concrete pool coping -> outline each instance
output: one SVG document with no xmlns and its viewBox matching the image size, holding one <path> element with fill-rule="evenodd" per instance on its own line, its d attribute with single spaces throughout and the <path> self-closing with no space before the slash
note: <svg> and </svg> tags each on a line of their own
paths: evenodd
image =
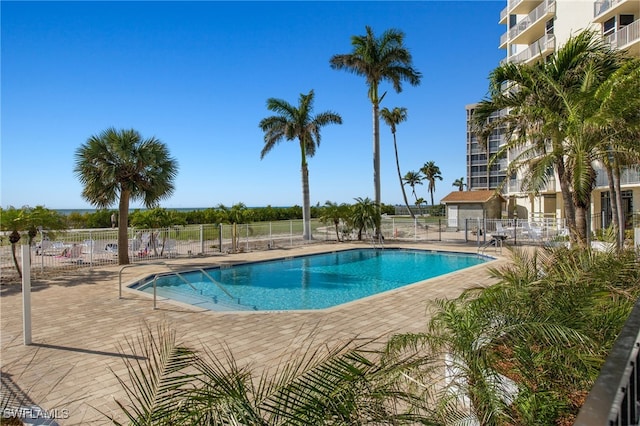
<svg viewBox="0 0 640 426">
<path fill-rule="evenodd" d="M 495 261 L 476 266 L 377 295 L 324 310 L 285 312 L 216 312 L 162 302 L 155 311 L 149 298 L 125 290 L 122 300 L 118 298 L 118 277 L 121 266 L 108 266 L 33 284 L 32 301 L 33 345 L 23 346 L 21 291 L 18 285 L 3 286 L 0 301 L 2 375 L 13 382 L 42 408 L 62 415 L 56 421 L 61 425 L 90 424 L 110 424 L 103 413 L 123 419 L 114 400 L 128 402 L 115 374 L 126 378 L 126 370 L 119 351 L 119 347 L 126 347 L 125 340 L 138 336 L 145 321 L 154 329 L 158 323 L 167 322 L 177 331 L 178 341 L 197 349 L 206 346 L 217 355 L 228 348 L 240 364 L 250 364 L 258 370 L 275 365 L 287 354 L 306 346 L 312 334 L 314 343 L 331 342 L 356 337 L 379 337 L 396 332 L 415 332 L 424 330 L 427 320 L 427 301 L 439 298 L 454 298 L 467 288 L 492 285 L 496 281 L 486 273 L 486 268 L 499 266 L 508 262 L 505 254 L 487 252 Z M 204 258 L 177 259 L 166 262 L 181 267 L 194 267 L 270 259 L 279 257 L 370 246 L 356 243 L 329 244 L 321 243 L 293 249 L 223 255 Z M 394 247 L 476 253 L 478 247 L 452 244 L 417 243 L 386 246 Z M 123 282 L 128 283 L 157 269 L 157 265 L 143 265 L 123 271 Z"/>
</svg>

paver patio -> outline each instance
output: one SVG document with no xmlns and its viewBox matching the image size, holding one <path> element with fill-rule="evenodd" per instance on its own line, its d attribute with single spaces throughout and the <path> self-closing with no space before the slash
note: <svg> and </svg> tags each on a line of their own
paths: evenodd
<svg viewBox="0 0 640 426">
<path fill-rule="evenodd" d="M 426 309 L 429 299 L 457 297 L 465 288 L 491 285 L 494 281 L 488 274 L 485 264 L 326 310 L 298 312 L 256 312 L 222 313 L 201 310 L 167 301 L 158 302 L 158 310 L 153 310 L 150 297 L 127 290 L 118 299 L 118 277 L 121 266 L 103 267 L 32 284 L 32 345 L 23 346 L 21 286 L 7 285 L 1 287 L 0 307 L 1 331 L 1 368 L 4 384 L 13 384 L 28 396 L 32 402 L 56 414 L 59 425 L 109 424 L 107 414 L 122 418 L 114 400 L 126 402 L 125 395 L 115 376 L 126 377 L 126 370 L 119 350 L 126 347 L 124 338 L 136 338 L 146 321 L 154 329 L 158 323 L 166 322 L 177 331 L 178 341 L 197 349 L 206 346 L 215 353 L 220 353 L 226 344 L 240 364 L 249 363 L 259 369 L 277 364 L 285 354 L 308 345 L 312 334 L 312 342 L 335 342 L 356 336 L 369 338 L 378 337 L 395 332 L 422 331 L 426 323 Z M 181 268 L 209 266 L 248 260 L 259 260 L 357 247 L 363 247 L 357 244 L 315 244 L 299 248 L 166 261 Z M 167 270 L 157 264 L 127 268 L 123 272 L 123 283 L 131 283 L 138 277 Z M 461 245 L 431 244 L 404 244 L 402 246 L 433 250 L 437 249 L 476 253 L 475 247 Z M 491 250 L 486 253 L 497 258 L 490 266 L 507 263 L 506 257 Z M 133 356 L 126 348 L 124 356 Z"/>
</svg>

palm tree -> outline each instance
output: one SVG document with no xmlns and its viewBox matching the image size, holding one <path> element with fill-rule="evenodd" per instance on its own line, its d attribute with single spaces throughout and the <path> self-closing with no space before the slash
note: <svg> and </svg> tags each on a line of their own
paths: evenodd
<svg viewBox="0 0 640 426">
<path fill-rule="evenodd" d="M 599 369 L 637 298 L 640 277 L 632 249 L 621 253 L 594 253 L 589 250 L 560 248 L 531 251 L 514 249 L 511 253 L 514 261 L 490 272 L 499 281 L 489 288 L 469 290 L 456 299 L 434 301 L 426 330 L 422 333 L 410 333 L 393 336 L 388 343 L 388 353 L 392 360 L 397 352 L 405 356 L 407 351 L 424 357 L 423 368 L 404 373 L 426 388 L 431 384 L 431 404 L 445 425 L 464 424 L 496 425 L 507 424 L 572 424 L 569 419 L 579 407 L 574 397 L 590 388 Z M 442 380 L 442 371 L 448 372 L 446 379 Z M 625 283 L 623 291 L 616 283 Z M 461 412 L 461 401 L 467 402 Z"/>
<path fill-rule="evenodd" d="M 368 88 L 368 97 L 372 104 L 373 134 L 373 148 L 375 204 L 379 214 L 381 205 L 380 184 L 379 106 L 386 93 L 380 96 L 378 91 L 380 83 L 385 80 L 392 83 L 394 90 L 399 94 L 402 90 L 401 82 L 405 81 L 414 86 L 420 85 L 421 73 L 412 67 L 412 57 L 409 51 L 404 45 L 404 33 L 395 29 L 386 30 L 379 38 L 375 36 L 371 27 L 366 26 L 366 35 L 352 36 L 351 41 L 353 49 L 352 53 L 334 55 L 330 60 L 330 64 L 333 69 L 349 71 L 354 74 L 365 77 Z"/>
<path fill-rule="evenodd" d="M 341 116 L 333 112 L 328 111 L 312 116 L 313 109 L 314 91 L 312 90 L 307 94 L 300 94 L 298 107 L 296 108 L 285 100 L 273 98 L 267 99 L 267 109 L 278 114 L 260 120 L 259 126 L 264 133 L 264 140 L 265 144 L 261 152 L 261 160 L 278 143 L 284 140 L 290 141 L 297 139 L 300 147 L 303 201 L 303 239 L 312 240 L 310 213 L 310 202 L 307 157 L 312 157 L 320 143 L 320 128 L 328 124 L 342 124 Z"/>
<path fill-rule="evenodd" d="M 9 208 L 5 209 L 0 208 L 0 230 L 7 232 L 10 231 L 8 239 L 11 244 L 12 259 L 17 272 L 20 278 L 22 278 L 22 271 L 19 264 L 17 256 L 18 243 L 22 237 L 22 233 L 25 232 L 28 239 L 28 245 L 32 246 L 37 235 L 38 231 L 49 230 L 59 230 L 67 228 L 64 217 L 57 212 L 46 208 L 43 206 L 30 207 L 26 205 L 19 209 L 10 206 Z"/>
<path fill-rule="evenodd" d="M 357 203 L 352 206 L 351 216 L 350 220 L 354 229 L 358 229 L 358 240 L 362 240 L 362 233 L 368 229 L 376 229 L 377 223 L 376 218 L 379 217 L 379 211 L 374 203 L 368 197 L 364 198 L 358 197 L 354 199 Z"/>
<path fill-rule="evenodd" d="M 412 194 L 417 201 L 417 195 L 415 189 L 415 185 L 422 185 L 423 178 L 420 172 L 412 171 L 408 171 L 403 178 L 403 180 L 405 185 L 409 185 L 412 189 Z"/>
<path fill-rule="evenodd" d="M 198 351 L 178 342 L 175 332 L 165 324 L 160 324 L 155 331 L 148 325 L 135 340 L 127 340 L 126 351 L 137 355 L 123 357 L 128 377 L 115 376 L 125 391 L 127 401 L 115 401 L 130 425 L 142 426 L 179 424 L 184 425 L 269 425 L 380 424 L 406 425 L 417 424 L 429 424 L 419 410 L 425 405 L 419 398 L 401 388 L 403 378 L 400 373 L 411 368 L 411 360 L 394 361 L 383 364 L 378 361 L 382 355 L 378 350 L 365 347 L 372 342 L 355 339 L 345 343 L 324 344 L 321 351 L 311 343 L 285 359 L 269 374 L 258 374 L 249 367 L 240 366 L 230 350 L 225 350 L 217 356 L 209 349 Z M 109 417 L 116 424 L 121 424 L 113 417 Z"/>
<path fill-rule="evenodd" d="M 426 202 L 423 197 L 418 197 L 420 198 L 416 198 L 415 202 L 418 207 L 419 211 L 419 214 L 422 216 L 423 213 L 421 209 L 421 205 Z"/>
<path fill-rule="evenodd" d="M 424 176 L 424 180 L 428 180 L 428 190 L 430 194 L 431 200 L 431 205 L 434 206 L 434 201 L 435 183 L 436 179 L 443 180 L 440 169 L 433 161 L 428 161 L 430 162 L 426 162 L 420 170 Z"/>
<path fill-rule="evenodd" d="M 341 222 L 347 219 L 348 215 L 348 206 L 344 203 L 339 205 L 327 200 L 321 211 L 321 215 L 320 220 L 324 223 L 332 223 L 335 227 L 336 237 L 338 242 L 342 241 L 339 230 L 339 226 Z"/>
<path fill-rule="evenodd" d="M 380 115 L 388 126 L 389 126 L 393 136 L 395 156 L 398 176 L 401 187 L 403 198 L 411 217 L 415 219 L 415 216 L 410 208 L 407 198 L 400 169 L 396 137 L 396 126 L 407 119 L 407 109 L 403 107 L 395 107 L 392 111 L 385 107 L 380 111 Z"/>
<path fill-rule="evenodd" d="M 93 135 L 75 151 L 75 173 L 84 187 L 82 193 L 83 198 L 98 208 L 107 208 L 119 200 L 118 235 L 118 259 L 120 265 L 129 264 L 128 247 L 128 224 L 129 204 L 131 200 L 141 200 L 146 208 L 156 207 L 159 201 L 170 196 L 174 190 L 174 182 L 178 169 L 177 161 L 170 156 L 167 146 L 155 137 L 145 139 L 135 130 L 118 130 L 110 128 L 97 135 Z"/>
<path fill-rule="evenodd" d="M 572 240 L 584 244 L 586 240 L 587 226 L 585 215 L 586 207 L 584 194 L 592 175 L 592 167 L 583 167 L 588 163 L 591 149 L 574 138 L 570 138 L 572 131 L 574 136 L 580 126 L 579 110 L 587 96 L 585 87 L 594 87 L 617 68 L 621 53 L 613 50 L 593 32 L 585 31 L 568 40 L 566 44 L 545 60 L 532 65 L 507 63 L 496 68 L 490 75 L 490 98 L 481 102 L 474 112 L 474 125 L 483 140 L 498 127 L 507 127 L 507 143 L 494 155 L 491 164 L 511 150 L 519 153 L 508 166 L 507 175 L 522 175 L 522 191 L 536 192 L 543 188 L 553 177 L 554 170 L 558 178 L 563 199 L 565 216 Z M 492 112 L 508 109 L 508 113 L 489 121 Z M 579 187 L 573 187 L 573 183 L 579 183 Z"/>
<path fill-rule="evenodd" d="M 599 149 L 599 158 L 607 171 L 614 227 L 618 230 L 616 240 L 619 248 L 623 248 L 625 223 L 620 184 L 620 176 L 622 167 L 640 164 L 640 114 L 640 96 L 630 96 L 630 94 L 640 94 L 640 59 L 634 58 L 627 61 L 615 72 L 597 88 L 594 98 L 598 103 L 597 111 L 590 119 L 588 124 L 601 142 Z"/>
<path fill-rule="evenodd" d="M 464 177 L 463 177 L 456 179 L 452 184 L 452 186 L 457 187 L 459 191 L 463 191 L 466 185 L 464 182 Z"/>
</svg>

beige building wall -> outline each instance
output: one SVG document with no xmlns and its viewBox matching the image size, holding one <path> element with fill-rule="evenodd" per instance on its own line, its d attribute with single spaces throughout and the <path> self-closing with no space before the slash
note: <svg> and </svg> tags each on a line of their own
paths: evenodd
<svg viewBox="0 0 640 426">
<path fill-rule="evenodd" d="M 568 1 L 564 0 L 556 0 L 556 15 L 554 19 L 554 32 L 556 39 L 556 46 L 563 46 L 569 38 L 586 29 L 599 30 L 600 26 L 592 23 L 594 11 L 594 1 L 572 0 Z"/>
</svg>

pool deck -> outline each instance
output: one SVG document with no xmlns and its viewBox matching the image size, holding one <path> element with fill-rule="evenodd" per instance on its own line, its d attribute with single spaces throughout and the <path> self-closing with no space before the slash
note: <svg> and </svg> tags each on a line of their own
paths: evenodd
<svg viewBox="0 0 640 426">
<path fill-rule="evenodd" d="M 426 308 L 429 300 L 440 298 L 454 298 L 467 288 L 490 285 L 495 282 L 487 273 L 487 265 L 496 266 L 507 263 L 508 250 L 496 254 L 492 248 L 485 253 L 497 260 L 326 310 L 297 312 L 254 312 L 224 313 L 207 311 L 167 301 L 158 301 L 158 310 L 153 310 L 152 301 L 148 296 L 125 289 L 120 300 L 118 289 L 120 266 L 102 267 L 32 284 L 32 345 L 23 346 L 22 305 L 21 285 L 7 285 L 0 287 L 0 320 L 1 326 L 0 361 L 4 393 L 10 387 L 26 394 L 28 401 L 57 414 L 57 423 L 61 425 L 110 424 L 105 414 L 123 419 L 114 401 L 128 402 L 115 374 L 126 378 L 126 369 L 119 351 L 125 344 L 125 338 L 134 338 L 139 335 L 145 321 L 154 329 L 158 323 L 167 322 L 177 333 L 178 342 L 199 349 L 205 346 L 215 353 L 220 353 L 226 345 L 240 365 L 247 363 L 259 370 L 277 364 L 286 354 L 306 346 L 312 334 L 312 342 L 336 342 L 354 337 L 373 338 L 396 332 L 415 332 L 424 330 L 427 320 Z M 359 244 L 315 244 L 293 249 L 222 255 L 204 258 L 174 259 L 165 261 L 177 268 L 203 267 L 371 246 Z M 166 270 L 162 265 L 143 265 L 125 269 L 122 274 L 124 284 L 130 284 L 141 277 Z M 474 246 L 422 243 L 401 245 L 407 248 L 477 253 Z"/>
</svg>

